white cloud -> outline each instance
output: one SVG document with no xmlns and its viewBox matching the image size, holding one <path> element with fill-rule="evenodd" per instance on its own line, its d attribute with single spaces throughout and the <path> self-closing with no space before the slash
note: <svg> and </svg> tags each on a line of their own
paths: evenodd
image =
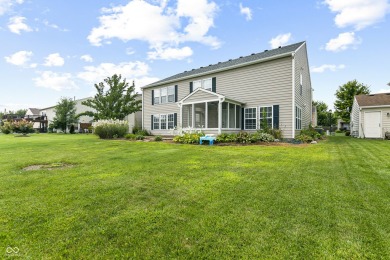
<svg viewBox="0 0 390 260">
<path fill-rule="evenodd" d="M 50 23 L 49 21 L 45 20 L 43 20 L 43 24 L 48 27 L 51 28 L 61 31 L 66 32 L 70 31 L 67 29 L 60 28 L 58 25 Z"/>
<path fill-rule="evenodd" d="M 0 0 L 0 16 L 4 14 L 10 10 L 14 5 L 19 4 L 21 4 L 25 1 L 21 0 Z"/>
<path fill-rule="evenodd" d="M 278 48 L 280 46 L 286 45 L 291 39 L 292 34 L 291 33 L 287 33 L 285 34 L 281 34 L 277 36 L 276 37 L 271 39 L 269 42 L 271 46 L 271 48 Z"/>
<path fill-rule="evenodd" d="M 240 13 L 246 16 L 246 20 L 248 21 L 252 20 L 252 10 L 248 7 L 244 7 L 243 8 L 242 3 L 239 4 L 240 9 Z"/>
<path fill-rule="evenodd" d="M 372 94 L 376 94 L 379 93 L 377 94 L 382 93 L 390 93 L 390 88 L 388 89 L 381 89 L 378 91 Z"/>
<path fill-rule="evenodd" d="M 49 88 L 54 90 L 59 91 L 70 89 L 76 89 L 78 88 L 74 81 L 72 79 L 72 75 L 69 73 L 57 73 L 50 71 L 42 71 L 44 72 L 40 72 L 40 76 L 36 78 L 32 79 L 37 87 Z"/>
<path fill-rule="evenodd" d="M 93 59 L 90 55 L 86 54 L 87 55 L 83 55 L 79 58 L 82 60 L 86 62 L 93 62 Z"/>
<path fill-rule="evenodd" d="M 330 40 L 326 45 L 325 50 L 330 51 L 337 52 L 345 50 L 351 47 L 357 47 L 355 46 L 361 43 L 361 39 L 356 38 L 355 33 L 353 32 L 345 32 L 347 33 L 342 33 L 337 36 L 339 37 Z"/>
<path fill-rule="evenodd" d="M 136 84 L 136 88 L 139 92 L 140 87 L 158 80 L 158 78 L 148 77 L 149 67 L 146 63 L 137 61 L 138 62 L 125 62 L 117 64 L 109 63 L 102 63 L 97 66 L 85 66 L 83 72 L 78 73 L 77 77 L 91 84 L 96 84 L 103 81 L 105 78 L 110 77 L 115 74 L 120 74 L 127 79 L 130 84 L 134 79 Z"/>
<path fill-rule="evenodd" d="M 9 19 L 8 27 L 10 31 L 14 33 L 19 34 L 23 31 L 29 32 L 33 30 L 25 23 L 26 18 L 21 16 L 14 16 Z"/>
<path fill-rule="evenodd" d="M 331 11 L 337 13 L 335 19 L 335 23 L 338 27 L 343 28 L 349 26 L 353 26 L 356 30 L 360 30 L 366 27 L 370 26 L 383 20 L 386 15 L 390 10 L 390 6 L 387 0 L 325 0 L 323 3 L 327 5 Z"/>
<path fill-rule="evenodd" d="M 154 5 L 146 1 L 132 0 L 127 5 L 101 9 L 103 14 L 99 18 L 100 26 L 93 28 L 88 37 L 91 44 L 97 46 L 110 43 L 110 39 L 117 38 L 123 41 L 138 40 L 145 41 L 149 43 L 150 48 L 155 50 L 160 49 L 177 48 L 180 44 L 188 41 L 201 43 L 215 48 L 219 48 L 221 44 L 216 37 L 208 35 L 209 30 L 214 26 L 214 18 L 219 7 L 213 2 L 206 0 L 191 1 L 185 0 L 178 0 L 176 9 L 167 6 L 167 1 L 160 1 L 160 5 Z"/>
<path fill-rule="evenodd" d="M 346 66 L 343 64 L 337 65 L 329 64 L 325 64 L 318 67 L 313 66 L 311 70 L 314 73 L 322 73 L 326 71 L 327 70 L 332 71 L 334 72 L 338 70 L 345 69 Z"/>
<path fill-rule="evenodd" d="M 33 54 L 33 52 L 29 51 L 20 51 L 8 56 L 5 57 L 6 62 L 17 66 L 27 67 L 29 66 L 28 63 L 30 60 Z M 31 67 L 36 67 L 36 64 L 32 64 Z"/>
<path fill-rule="evenodd" d="M 59 67 L 64 65 L 65 61 L 64 60 L 60 55 L 59 53 L 55 53 L 48 55 L 45 59 L 45 61 L 44 66 L 51 67 L 55 66 Z"/>
<path fill-rule="evenodd" d="M 186 47 L 180 48 L 172 48 L 160 49 L 156 49 L 156 51 L 148 52 L 148 58 L 152 60 L 162 59 L 163 60 L 181 60 L 186 58 L 192 56 L 193 52 L 191 48 L 187 46 Z"/>
<path fill-rule="evenodd" d="M 131 55 L 135 53 L 135 50 L 133 48 L 129 47 L 126 49 L 126 54 L 129 55 Z"/>
</svg>

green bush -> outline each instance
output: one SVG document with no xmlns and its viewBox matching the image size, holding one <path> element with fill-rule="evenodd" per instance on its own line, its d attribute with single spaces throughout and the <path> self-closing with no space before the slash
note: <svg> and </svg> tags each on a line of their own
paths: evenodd
<svg viewBox="0 0 390 260">
<path fill-rule="evenodd" d="M 70 131 L 69 129 L 70 134 L 75 134 L 75 128 L 73 124 L 70 126 Z"/>
<path fill-rule="evenodd" d="M 163 140 L 161 136 L 155 136 L 154 141 L 162 141 Z"/>
<path fill-rule="evenodd" d="M 137 126 L 134 126 L 132 129 L 132 133 L 135 134 L 136 134 L 143 129 Z"/>
<path fill-rule="evenodd" d="M 142 135 L 136 135 L 136 140 L 144 140 L 145 137 Z"/>
<path fill-rule="evenodd" d="M 33 122 L 31 122 L 24 120 L 19 120 L 21 121 L 16 121 L 10 122 L 10 125 L 12 132 L 17 133 L 19 133 L 25 135 L 29 133 L 34 133 L 33 124 Z"/>
<path fill-rule="evenodd" d="M 280 129 L 275 129 L 267 128 L 264 130 L 258 130 L 257 133 L 264 133 L 272 135 L 274 138 L 275 139 L 279 139 L 280 141 L 283 137 L 282 132 Z"/>
<path fill-rule="evenodd" d="M 343 133 L 343 131 L 341 130 L 336 130 L 335 133 Z"/>
<path fill-rule="evenodd" d="M 274 136 L 270 134 L 266 133 L 258 132 L 254 134 L 253 133 L 253 137 L 254 137 L 256 141 L 263 142 L 274 142 L 275 140 Z"/>
<path fill-rule="evenodd" d="M 7 122 L 7 120 L 0 128 L 1 132 L 5 134 L 10 134 L 12 131 L 12 127 L 11 122 Z"/>
<path fill-rule="evenodd" d="M 200 131 L 201 132 L 193 133 L 185 133 L 181 135 L 178 135 L 173 138 L 173 141 L 176 142 L 186 144 L 195 144 L 200 142 L 200 137 L 205 135 L 204 134 L 204 133 Z"/>
<path fill-rule="evenodd" d="M 141 129 L 139 130 L 133 134 L 145 136 L 150 136 L 150 134 L 147 130 L 143 130 Z"/>
<path fill-rule="evenodd" d="M 100 139 L 102 139 L 123 138 L 128 132 L 128 125 L 127 121 L 113 120 L 99 120 L 98 122 L 94 122 L 93 128 L 94 130 L 94 134 L 98 135 Z"/>
<path fill-rule="evenodd" d="M 345 136 L 350 136 L 351 134 L 351 132 L 350 131 L 346 131 L 345 134 Z"/>
<path fill-rule="evenodd" d="M 306 134 L 302 134 L 302 133 L 299 135 L 294 139 L 298 140 L 303 143 L 308 143 L 313 141 L 315 139 L 311 136 Z"/>
<path fill-rule="evenodd" d="M 127 139 L 131 140 L 135 140 L 136 139 L 136 135 L 134 134 L 128 134 L 124 137 Z"/>
</svg>

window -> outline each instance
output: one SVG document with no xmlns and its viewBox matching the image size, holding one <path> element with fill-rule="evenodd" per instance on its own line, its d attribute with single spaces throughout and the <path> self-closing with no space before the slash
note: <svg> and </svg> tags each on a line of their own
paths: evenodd
<svg viewBox="0 0 390 260">
<path fill-rule="evenodd" d="M 273 128 L 273 113 L 272 106 L 263 106 L 265 107 L 260 107 L 260 118 L 259 116 L 260 122 L 260 129 L 263 129 L 266 123 L 268 127 L 269 128 Z"/>
<path fill-rule="evenodd" d="M 168 129 L 174 129 L 175 125 L 174 127 L 174 114 L 168 114 Z"/>
<path fill-rule="evenodd" d="M 167 88 L 161 88 L 160 91 L 161 100 L 161 104 L 167 103 Z"/>
<path fill-rule="evenodd" d="M 256 113 L 257 115 L 257 109 L 255 108 L 245 108 L 244 111 L 244 124 L 246 130 L 256 129 L 257 121 L 256 117 L 257 119 Z"/>
<path fill-rule="evenodd" d="M 300 94 L 302 97 L 303 91 L 303 77 L 301 72 L 300 77 Z"/>
<path fill-rule="evenodd" d="M 212 91 L 212 79 L 210 78 L 211 79 L 207 79 L 203 80 L 203 88 L 206 90 Z"/>
<path fill-rule="evenodd" d="M 202 81 L 200 80 L 196 81 L 194 81 L 193 84 L 193 91 L 195 91 L 197 89 L 202 87 Z"/>
<path fill-rule="evenodd" d="M 160 102 L 160 89 L 155 89 L 154 92 L 154 104 L 159 104 Z"/>
<path fill-rule="evenodd" d="M 301 130 L 302 126 L 302 109 L 300 107 L 296 106 L 295 109 L 295 117 L 296 115 L 295 126 L 296 130 Z"/>
<path fill-rule="evenodd" d="M 167 128 L 167 115 L 160 115 L 160 125 L 162 130 L 168 129 Z"/>
<path fill-rule="evenodd" d="M 168 89 L 168 102 L 174 102 L 175 100 L 175 86 L 169 86 Z"/>
<path fill-rule="evenodd" d="M 153 129 L 157 130 L 160 129 L 160 116 L 158 115 L 154 115 L 153 118 Z"/>
</svg>

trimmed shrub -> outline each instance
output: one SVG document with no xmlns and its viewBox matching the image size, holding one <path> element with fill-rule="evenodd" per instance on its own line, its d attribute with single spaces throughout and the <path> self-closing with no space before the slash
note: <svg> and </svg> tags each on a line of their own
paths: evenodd
<svg viewBox="0 0 390 260">
<path fill-rule="evenodd" d="M 11 122 L 7 122 L 7 120 L 0 128 L 1 132 L 5 134 L 10 134 L 12 131 L 12 127 Z"/>
<path fill-rule="evenodd" d="M 137 135 L 136 138 L 136 140 L 144 140 L 145 137 L 142 135 Z"/>
<path fill-rule="evenodd" d="M 133 134 L 145 136 L 150 136 L 150 134 L 147 130 L 143 130 L 141 129 L 139 130 Z"/>
<path fill-rule="evenodd" d="M 123 138 L 128 132 L 129 130 L 128 123 L 127 121 L 119 120 L 100 120 L 98 121 L 93 123 L 94 134 L 98 135 L 101 139 Z"/>
<path fill-rule="evenodd" d="M 254 134 L 254 139 L 255 137 L 256 141 L 263 142 L 274 142 L 275 139 L 273 135 L 266 133 L 260 133 L 262 132 Z"/>
<path fill-rule="evenodd" d="M 351 134 L 351 132 L 350 131 L 346 131 L 345 134 L 345 136 L 350 136 Z"/>
<path fill-rule="evenodd" d="M 163 140 L 161 136 L 155 136 L 154 141 L 162 141 Z"/>
<path fill-rule="evenodd" d="M 12 131 L 15 133 L 19 133 L 25 135 L 29 133 L 33 133 L 35 132 L 33 128 L 33 122 L 30 122 L 25 120 L 22 120 L 18 121 L 14 121 L 10 123 Z"/>
<path fill-rule="evenodd" d="M 131 140 L 135 140 L 136 139 L 136 135 L 134 134 L 127 134 L 125 137 L 126 139 Z"/>
<path fill-rule="evenodd" d="M 205 135 L 204 134 L 204 133 L 200 131 L 199 132 L 193 133 L 185 133 L 181 135 L 178 135 L 173 138 L 173 141 L 176 142 L 186 144 L 195 144 L 200 142 L 200 137 Z"/>
</svg>

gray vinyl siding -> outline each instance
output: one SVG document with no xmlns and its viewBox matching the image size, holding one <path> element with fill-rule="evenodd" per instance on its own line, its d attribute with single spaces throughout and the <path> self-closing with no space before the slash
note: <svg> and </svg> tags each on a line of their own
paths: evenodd
<svg viewBox="0 0 390 260">
<path fill-rule="evenodd" d="M 312 89 L 308 62 L 306 44 L 303 44 L 301 48 L 296 51 L 295 58 L 295 82 L 294 86 L 295 92 L 295 106 L 299 106 L 302 110 L 302 125 L 301 129 L 305 129 L 309 127 L 312 119 Z M 303 82 L 302 91 L 302 96 L 300 90 L 300 74 L 302 73 Z M 297 135 L 301 132 L 299 130 L 295 130 L 295 135 Z M 294 116 L 294 129 L 295 127 L 295 114 Z M 294 115 L 295 113 L 295 107 L 294 109 Z"/>
<path fill-rule="evenodd" d="M 360 133 L 359 132 L 360 129 L 359 124 L 360 126 L 359 117 L 359 107 L 355 98 L 353 103 L 350 120 L 351 124 L 351 135 L 358 137 Z"/>
<path fill-rule="evenodd" d="M 290 56 L 273 60 L 211 74 L 200 77 L 196 77 L 189 79 L 155 87 L 143 89 L 144 99 L 144 126 L 146 130 L 151 130 L 151 115 L 156 114 L 178 113 L 177 118 L 178 125 L 181 125 L 180 110 L 176 103 L 152 105 L 152 90 L 171 85 L 178 85 L 178 102 L 189 94 L 189 82 L 201 79 L 216 77 L 216 92 L 229 98 L 246 104 L 244 107 L 255 107 L 273 105 L 279 105 L 279 126 L 282 131 L 285 138 L 292 138 L 292 127 L 294 127 L 292 105 L 292 59 Z M 152 134 L 164 134 L 159 131 L 152 130 Z"/>
</svg>

